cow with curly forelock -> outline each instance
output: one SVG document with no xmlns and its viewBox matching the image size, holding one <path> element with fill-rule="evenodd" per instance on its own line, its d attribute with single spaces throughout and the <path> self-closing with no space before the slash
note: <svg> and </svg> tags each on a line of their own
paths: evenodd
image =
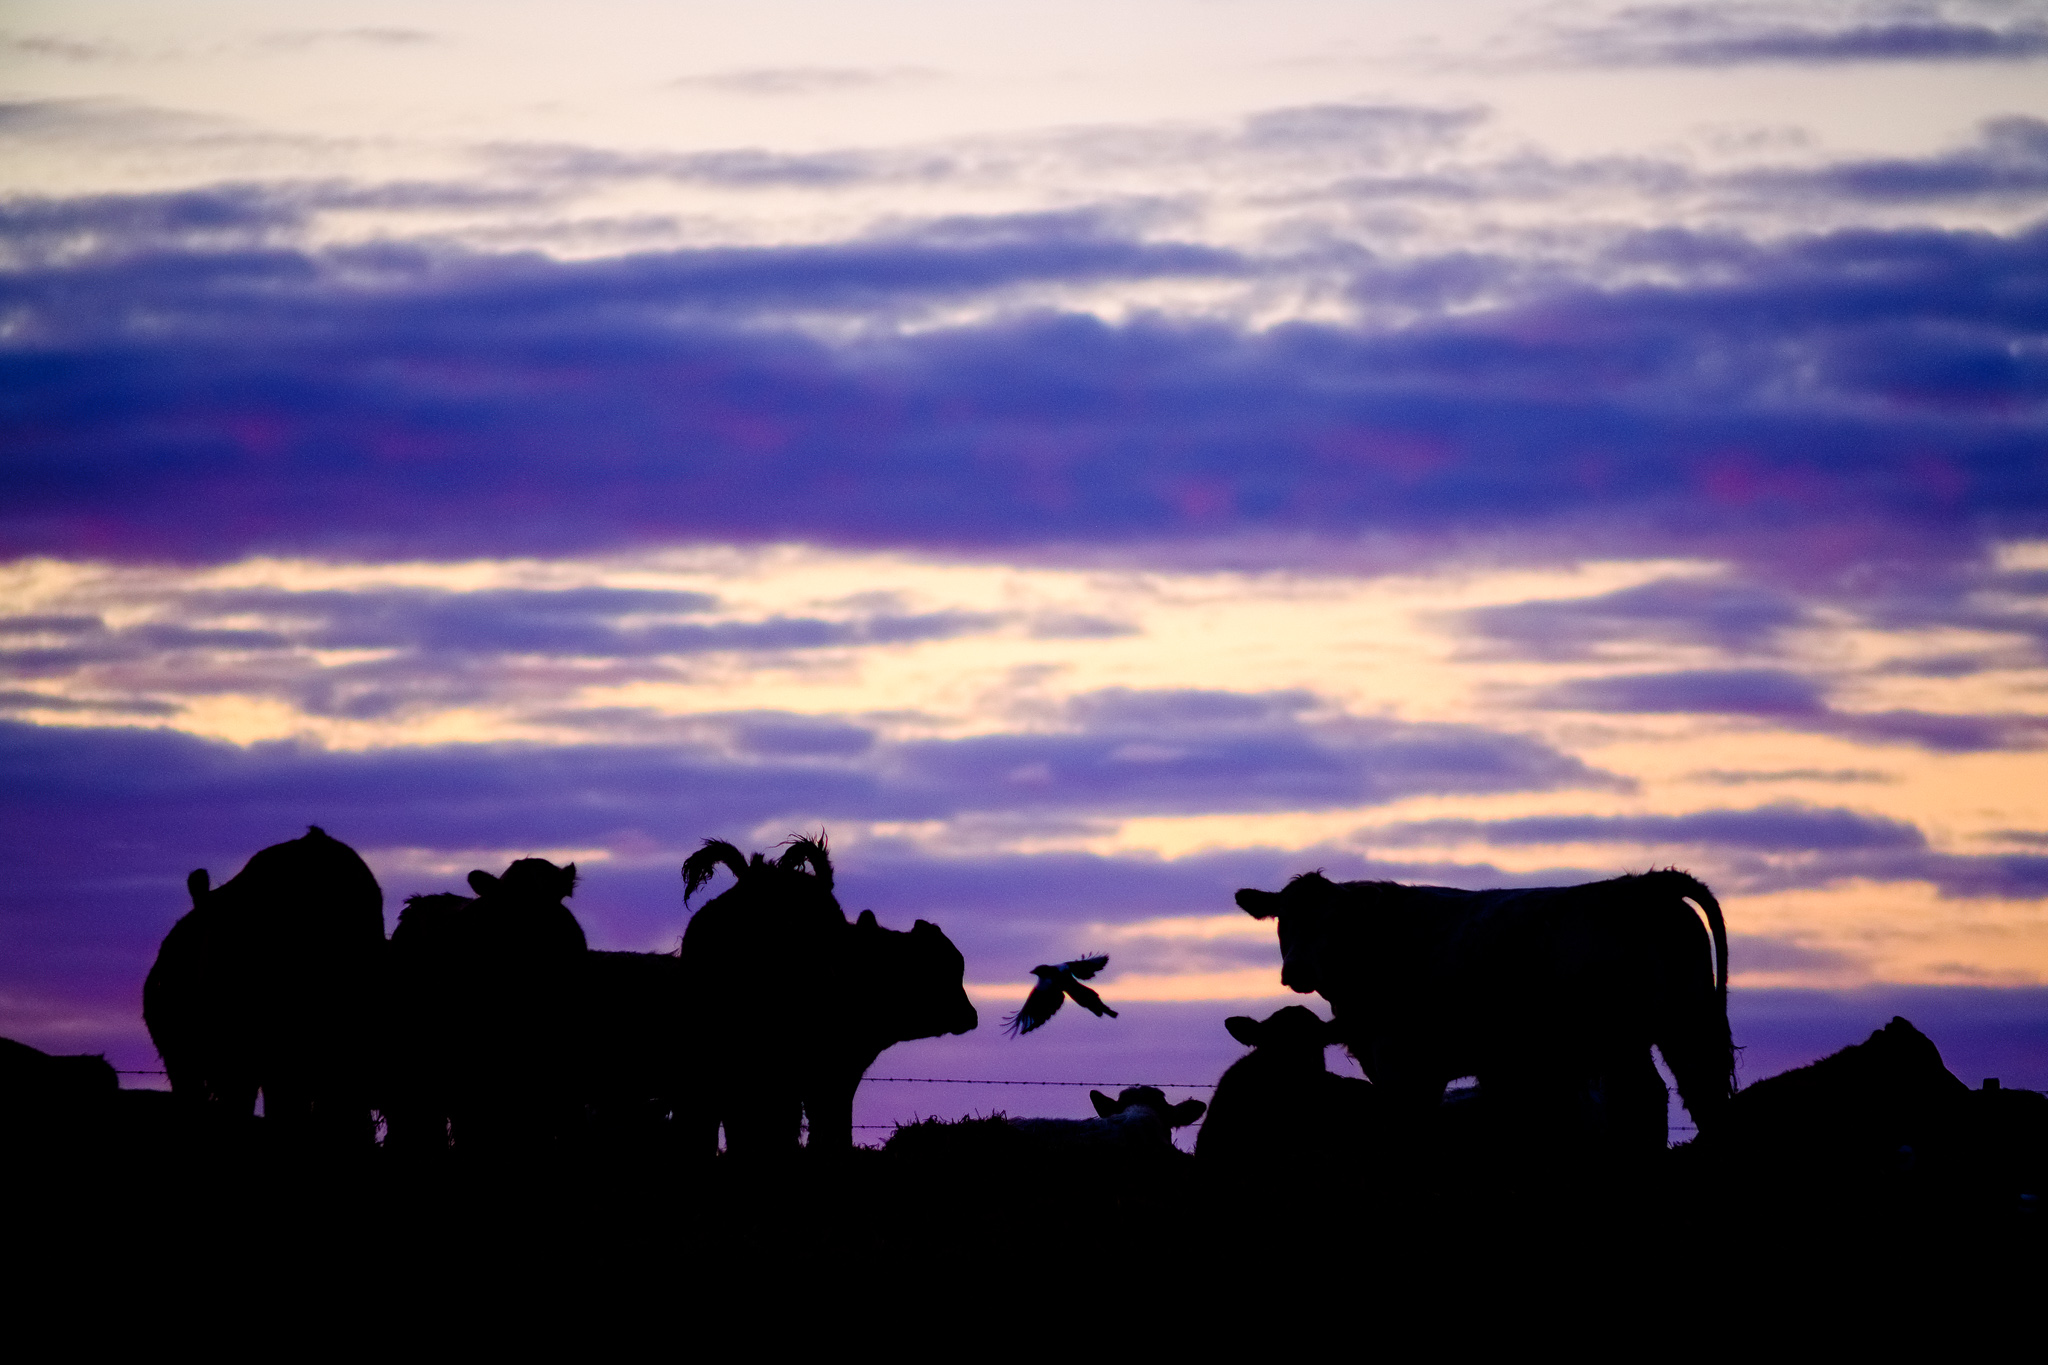
<svg viewBox="0 0 2048 1365">
<path fill-rule="evenodd" d="M 848 922 L 835 896 L 833 865 L 823 836 L 792 839 L 774 860 L 757 852 L 749 860 L 728 842 L 710 840 L 684 863 L 685 901 L 724 868 L 733 874 L 734 884 L 695 912 L 680 946 L 682 1014 L 698 1063 L 693 1084 L 676 1117 L 685 1148 L 709 1154 L 723 1126 L 729 1151 L 749 1155 L 793 1150 L 806 1117 L 811 1148 L 843 1150 L 852 1146 L 852 1100 L 861 1078 L 883 1050 L 897 1042 L 967 1032 L 977 1025 L 976 1011 L 964 990 L 964 958 L 939 927 L 919 919 L 910 931 L 888 930 L 870 910 Z"/>
<path fill-rule="evenodd" d="M 1577 886 L 1471 891 L 1379 881 L 1333 882 L 1317 871 L 1296 876 L 1280 892 L 1240 889 L 1236 902 L 1250 915 L 1278 920 L 1284 984 L 1296 992 L 1321 994 L 1332 1006 L 1337 1033 L 1397 1111 L 1417 1115 L 1437 1105 L 1449 1081 L 1475 1075 L 1487 1096 L 1541 1139 L 1612 1151 L 1650 1151 L 1665 1145 L 1667 1095 L 1650 1050 L 1661 1051 L 1687 1109 L 1703 1133 L 1718 1124 L 1733 1094 L 1733 1048 L 1726 1014 L 1727 940 L 1720 907 L 1704 883 L 1672 869 Z"/>
</svg>

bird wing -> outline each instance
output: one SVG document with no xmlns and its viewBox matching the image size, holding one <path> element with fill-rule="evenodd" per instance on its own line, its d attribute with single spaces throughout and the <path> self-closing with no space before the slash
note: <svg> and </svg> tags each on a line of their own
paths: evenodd
<svg viewBox="0 0 2048 1365">
<path fill-rule="evenodd" d="M 1048 983 L 1041 981 L 1031 992 L 1021 1008 L 1006 1020 L 1006 1031 L 1013 1037 L 1033 1031 L 1049 1020 L 1060 1009 L 1066 995 L 1058 982 Z"/>
<path fill-rule="evenodd" d="M 1099 995 L 1092 989 L 1075 982 L 1067 982 L 1065 989 L 1077 1003 L 1098 1017 L 1107 1016 L 1116 1017 L 1117 1012 L 1105 1004 Z"/>
<path fill-rule="evenodd" d="M 1061 964 L 1060 970 L 1074 978 L 1082 980 L 1091 978 L 1107 964 L 1109 958 L 1106 954 L 1083 958 Z"/>
</svg>

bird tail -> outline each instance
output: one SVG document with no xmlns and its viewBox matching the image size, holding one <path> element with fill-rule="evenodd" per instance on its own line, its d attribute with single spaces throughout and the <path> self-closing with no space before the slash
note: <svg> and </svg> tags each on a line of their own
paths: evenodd
<svg viewBox="0 0 2048 1365">
<path fill-rule="evenodd" d="M 1098 1017 L 1117 1017 L 1117 1012 L 1106 1004 L 1093 989 L 1076 983 L 1069 986 L 1069 991 L 1075 1001 Z"/>
</svg>

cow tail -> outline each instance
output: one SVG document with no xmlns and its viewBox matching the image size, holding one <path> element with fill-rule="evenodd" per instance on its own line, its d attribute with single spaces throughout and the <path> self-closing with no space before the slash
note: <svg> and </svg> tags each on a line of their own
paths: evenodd
<svg viewBox="0 0 2048 1365">
<path fill-rule="evenodd" d="M 1705 884 L 1689 874 L 1673 869 L 1652 874 L 1679 896 L 1697 904 L 1706 916 L 1713 945 L 1718 1018 L 1712 1043 L 1716 1071 L 1721 1071 L 1725 1057 L 1727 1096 L 1735 1092 L 1735 1048 L 1728 1028 L 1727 1001 L 1729 970 L 1729 949 L 1724 917 L 1717 900 Z M 1694 1109 L 1695 1121 L 1701 1121 L 1702 1115 Z M 1688 1096 L 1688 1109 L 1693 1108 Z"/>
<path fill-rule="evenodd" d="M 1718 902 L 1706 885 L 1688 874 L 1674 870 L 1659 874 L 1675 886 L 1679 895 L 1698 904 L 1706 916 L 1714 948 L 1717 995 L 1725 1010 L 1729 975 L 1729 951 L 1724 918 Z"/>
</svg>

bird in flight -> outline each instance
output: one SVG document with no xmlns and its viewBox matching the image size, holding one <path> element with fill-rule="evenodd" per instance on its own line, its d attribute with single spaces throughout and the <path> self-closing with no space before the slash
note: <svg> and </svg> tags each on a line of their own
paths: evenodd
<svg viewBox="0 0 2048 1365">
<path fill-rule="evenodd" d="M 1031 969 L 1039 981 L 1020 1009 L 1006 1020 L 1007 1032 L 1013 1037 L 1030 1032 L 1047 1022 L 1060 1008 L 1065 998 L 1071 995 L 1075 1002 L 1097 1016 L 1117 1017 L 1117 1011 L 1106 1005 L 1095 991 L 1079 982 L 1092 977 L 1106 965 L 1109 959 L 1106 954 L 1050 965 L 1040 965 Z"/>
</svg>

